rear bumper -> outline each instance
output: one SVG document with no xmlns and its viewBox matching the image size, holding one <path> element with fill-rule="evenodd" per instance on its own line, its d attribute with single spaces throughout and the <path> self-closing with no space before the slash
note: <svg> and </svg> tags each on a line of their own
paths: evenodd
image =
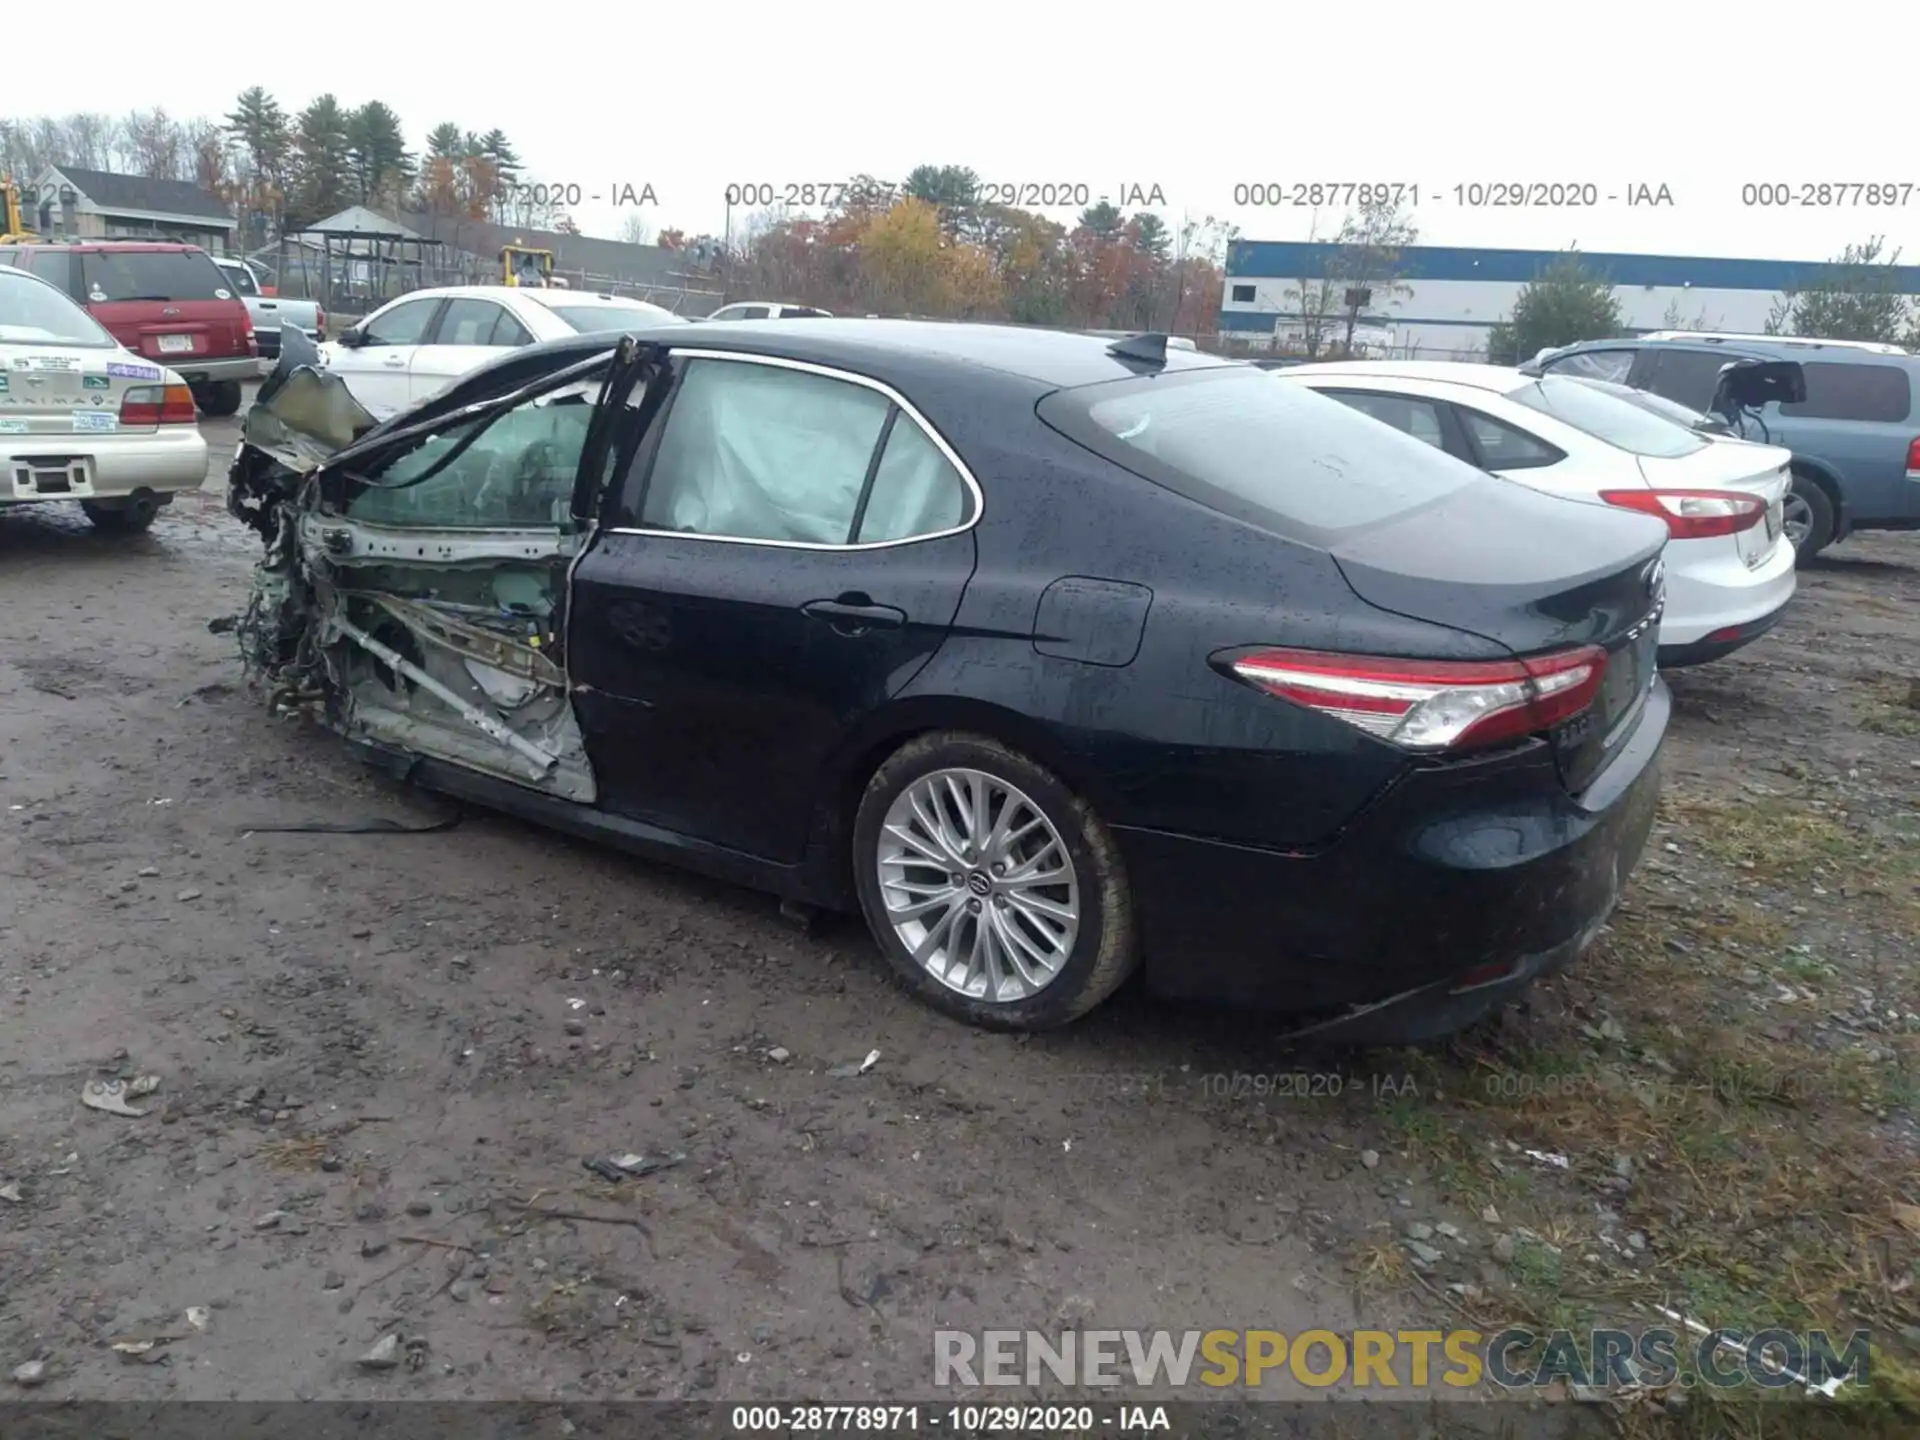
<svg viewBox="0 0 1920 1440">
<path fill-rule="evenodd" d="M 1721 631 L 1751 624 L 1778 613 L 1793 596 L 1797 584 L 1795 551 L 1782 536 L 1764 563 L 1751 569 L 1740 558 L 1732 536 L 1672 542 L 1667 546 L 1667 605 L 1660 632 L 1661 664 L 1669 663 L 1668 654 L 1696 644 Z"/>
<path fill-rule="evenodd" d="M 1663 644 L 1658 651 L 1658 665 L 1664 669 L 1674 669 L 1707 663 L 1727 657 L 1764 635 L 1777 625 L 1791 606 L 1784 604 L 1775 610 L 1758 618 L 1725 627 L 1689 644 L 1670 646 Z"/>
<path fill-rule="evenodd" d="M 161 356 L 157 362 L 173 370 L 189 385 L 230 381 L 243 381 L 261 378 L 271 367 L 265 366 L 257 356 L 203 361 L 191 360 L 177 362 Z"/>
<path fill-rule="evenodd" d="M 1672 707 L 1665 685 L 1655 682 L 1635 730 L 1611 763 L 1580 797 L 1567 795 L 1547 747 L 1411 772 L 1372 804 L 1333 844 L 1312 854 L 1286 854 L 1141 830 L 1116 829 L 1134 894 L 1149 987 L 1159 993 L 1298 1012 L 1320 1027 L 1356 1034 L 1370 1022 L 1416 1016 L 1437 1035 L 1471 1022 L 1539 974 L 1575 959 L 1604 924 L 1647 841 L 1660 793 L 1659 754 Z"/>
<path fill-rule="evenodd" d="M 207 474 L 208 446 L 196 427 L 181 425 L 145 434 L 123 434 L 110 437 L 90 436 L 17 438 L 0 437 L 0 504 L 124 497 L 144 490 L 166 494 L 199 489 Z M 59 489 L 45 467 L 47 462 L 80 456 L 91 459 L 91 482 Z"/>
</svg>

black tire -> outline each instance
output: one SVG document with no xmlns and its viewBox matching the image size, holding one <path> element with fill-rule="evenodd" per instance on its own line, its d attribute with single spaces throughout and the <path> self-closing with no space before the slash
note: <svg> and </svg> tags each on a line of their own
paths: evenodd
<svg viewBox="0 0 1920 1440">
<path fill-rule="evenodd" d="M 202 413 L 211 417 L 227 417 L 237 413 L 242 399 L 242 387 L 239 381 L 212 382 L 195 388 L 193 392 L 196 403 Z"/>
<path fill-rule="evenodd" d="M 1835 509 L 1832 499 L 1820 483 L 1805 473 L 1794 472 L 1789 501 L 1798 501 L 1806 507 L 1809 515 L 1808 529 L 1805 536 L 1796 547 L 1796 561 L 1802 561 L 1818 554 L 1833 542 L 1835 531 Z"/>
<path fill-rule="evenodd" d="M 1040 765 L 987 736 L 938 731 L 907 742 L 875 771 L 860 802 L 851 845 L 855 888 L 871 933 L 898 979 L 914 994 L 949 1016 L 986 1029 L 1038 1032 L 1070 1023 L 1113 994 L 1139 963 L 1132 900 L 1118 846 L 1091 806 Z M 1081 919 L 1072 947 L 1052 979 L 1023 999 L 1002 1001 L 971 997 L 941 981 L 915 960 L 888 917 L 878 870 L 879 846 L 889 808 L 911 784 L 935 771 L 971 769 L 1022 792 L 1053 827 L 1072 864 Z"/>
<path fill-rule="evenodd" d="M 131 535 L 144 532 L 150 528 L 159 512 L 159 502 L 142 496 L 114 506 L 85 501 L 81 502 L 83 510 L 94 528 L 107 535 Z"/>
</svg>

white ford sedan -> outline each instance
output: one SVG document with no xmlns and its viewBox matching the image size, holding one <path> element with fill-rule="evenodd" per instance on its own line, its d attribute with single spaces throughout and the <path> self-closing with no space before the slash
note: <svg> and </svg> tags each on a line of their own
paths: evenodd
<svg viewBox="0 0 1920 1440">
<path fill-rule="evenodd" d="M 1796 590 L 1795 551 L 1782 534 L 1791 452 L 1783 448 L 1708 435 L 1570 377 L 1531 377 L 1509 368 L 1465 362 L 1362 361 L 1300 365 L 1273 372 L 1277 383 L 1306 385 L 1480 468 L 1539 490 L 1647 513 L 1666 522 L 1671 537 L 1666 549 L 1667 608 L 1661 625 L 1659 663 L 1668 668 L 1720 659 L 1762 635 L 1776 623 Z"/>
<path fill-rule="evenodd" d="M 77 501 L 97 530 L 117 535 L 144 531 L 175 494 L 200 488 L 207 474 L 208 448 L 197 427 L 194 396 L 178 374 L 122 347 L 87 311 L 50 283 L 18 268 L 0 267 L 0 506 Z"/>
<path fill-rule="evenodd" d="M 647 329 L 686 321 L 663 307 L 628 298 L 563 289 L 498 286 L 462 286 L 415 291 L 385 305 L 320 348 L 324 365 L 344 382 L 356 401 L 381 419 L 427 398 L 459 377 L 516 347 L 588 333 Z"/>
</svg>

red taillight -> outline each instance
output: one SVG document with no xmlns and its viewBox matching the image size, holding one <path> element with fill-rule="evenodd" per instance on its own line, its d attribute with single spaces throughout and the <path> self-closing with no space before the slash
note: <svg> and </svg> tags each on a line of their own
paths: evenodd
<svg viewBox="0 0 1920 1440">
<path fill-rule="evenodd" d="M 133 387 L 126 392 L 119 411 L 120 424 L 129 427 L 141 427 L 172 424 L 192 424 L 196 422 L 195 404 L 190 388 L 184 385 Z"/>
<path fill-rule="evenodd" d="M 1605 651 L 1589 646 L 1525 660 L 1501 662 L 1418 661 L 1267 648 L 1231 660 L 1232 673 L 1268 693 L 1334 717 L 1404 748 L 1421 751 L 1455 751 L 1495 745 L 1552 728 L 1586 711 L 1597 695 L 1608 664 Z"/>
<path fill-rule="evenodd" d="M 1760 523 L 1766 514 L 1767 501 L 1747 493 L 1709 490 L 1607 490 L 1599 496 L 1608 505 L 1640 511 L 1665 521 L 1672 539 L 1681 540 L 1733 535 Z"/>
<path fill-rule="evenodd" d="M 321 337 L 324 338 L 326 325 L 326 315 L 324 310 L 316 310 L 316 330 Z"/>
<path fill-rule="evenodd" d="M 1920 474 L 1920 436 L 1910 442 L 1907 454 L 1906 468 L 1910 474 Z"/>
</svg>

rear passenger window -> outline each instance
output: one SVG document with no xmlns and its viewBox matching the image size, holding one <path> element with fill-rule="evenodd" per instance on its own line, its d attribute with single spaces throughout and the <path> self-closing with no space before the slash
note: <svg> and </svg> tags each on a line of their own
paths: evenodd
<svg viewBox="0 0 1920 1440">
<path fill-rule="evenodd" d="M 702 359 L 689 362 L 677 388 L 641 505 L 641 527 L 724 538 L 830 545 L 848 544 L 873 457 L 892 404 L 886 396 L 867 387 L 803 371 L 752 362 Z M 891 525 L 896 514 L 913 515 L 915 471 L 905 456 L 899 476 L 902 497 L 874 517 L 877 528 Z"/>
<path fill-rule="evenodd" d="M 1898 423 L 1907 419 L 1913 405 L 1907 369 L 1897 364 L 1867 365 L 1813 361 L 1802 365 L 1806 377 L 1807 399 L 1803 404 L 1780 407 L 1780 413 L 1788 416 L 1861 422 Z"/>
<path fill-rule="evenodd" d="M 504 312 L 492 302 L 459 297 L 449 302 L 439 321 L 433 342 L 442 345 L 469 346 L 485 346 L 491 344 L 497 320 Z"/>
<path fill-rule="evenodd" d="M 903 412 L 896 415 L 853 540 L 857 543 L 896 541 L 935 534 L 957 528 L 965 519 L 969 500 L 960 474 L 927 434 Z"/>
<path fill-rule="evenodd" d="M 486 343 L 496 346 L 517 347 L 533 344 L 533 337 L 520 321 L 504 308 L 499 308 L 498 318 Z"/>
<path fill-rule="evenodd" d="M 1355 409 L 1439 449 L 1445 449 L 1444 435 L 1437 403 L 1411 397 L 1352 391 L 1328 391 L 1331 395 Z"/>
<path fill-rule="evenodd" d="M 1484 468 L 1491 470 L 1539 468 L 1557 463 L 1562 457 L 1560 452 L 1548 444 L 1484 413 L 1460 406 L 1459 413 Z"/>
</svg>

